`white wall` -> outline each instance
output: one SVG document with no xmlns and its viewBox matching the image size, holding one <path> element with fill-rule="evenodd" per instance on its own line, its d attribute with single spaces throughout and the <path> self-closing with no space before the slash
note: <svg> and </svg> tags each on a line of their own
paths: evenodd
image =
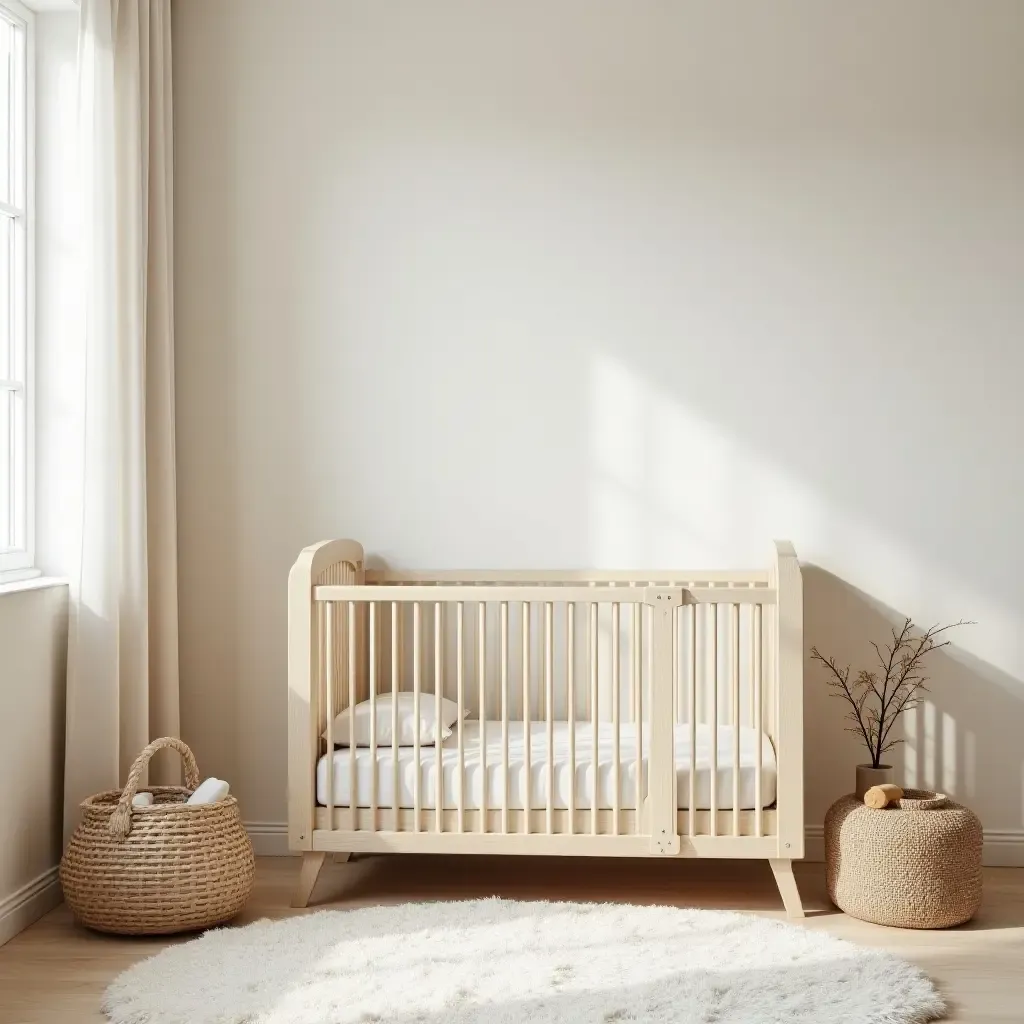
<svg viewBox="0 0 1024 1024">
<path fill-rule="evenodd" d="M 890 616 L 977 620 L 935 664 L 933 703 L 918 714 L 900 760 L 905 779 L 949 790 L 979 809 L 993 838 L 1017 839 L 1024 824 L 1024 591 L 1021 580 L 1024 272 L 1024 6 L 1011 0 L 885 3 L 539 3 L 175 0 L 177 367 L 184 730 L 206 770 L 230 778 L 251 821 L 283 821 L 285 756 L 285 574 L 299 547 L 318 538 L 351 535 L 394 563 L 419 566 L 726 566 L 767 563 L 770 538 L 791 537 L 806 564 L 806 639 L 843 659 L 864 658 Z M 808 821 L 851 785 L 858 753 L 816 671 L 807 672 Z"/>
</svg>

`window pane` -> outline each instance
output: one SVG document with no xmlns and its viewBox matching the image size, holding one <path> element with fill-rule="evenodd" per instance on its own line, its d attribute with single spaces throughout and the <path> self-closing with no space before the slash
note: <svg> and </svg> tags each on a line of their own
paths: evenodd
<svg viewBox="0 0 1024 1024">
<path fill-rule="evenodd" d="M 0 380 L 11 378 L 14 362 L 12 349 L 13 345 L 12 329 L 14 312 L 13 305 L 14 294 L 13 287 L 14 272 L 13 259 L 14 224 L 9 218 L 0 213 Z"/>
<path fill-rule="evenodd" d="M 13 50 L 13 26 L 0 16 L 0 200 L 7 202 L 12 200 L 11 192 L 13 152 L 13 141 L 11 115 L 13 100 L 12 80 L 14 71 Z"/>
<path fill-rule="evenodd" d="M 27 357 L 27 221 L 25 215 L 27 198 L 26 33 L 23 27 L 0 12 L 0 200 L 5 208 L 0 214 L 0 569 L 22 567 L 28 540 L 27 407 L 26 369 Z"/>
<path fill-rule="evenodd" d="M 10 433 L 10 456 L 11 468 L 10 472 L 12 495 L 9 514 L 10 520 L 9 531 L 11 547 L 24 551 L 27 544 L 27 475 L 26 397 L 24 391 L 8 393 L 9 414 L 8 419 L 8 429 Z"/>
<path fill-rule="evenodd" d="M 0 552 L 15 547 L 13 506 L 15 498 L 14 493 L 14 461 L 12 457 L 14 396 L 12 392 L 0 389 Z"/>
</svg>

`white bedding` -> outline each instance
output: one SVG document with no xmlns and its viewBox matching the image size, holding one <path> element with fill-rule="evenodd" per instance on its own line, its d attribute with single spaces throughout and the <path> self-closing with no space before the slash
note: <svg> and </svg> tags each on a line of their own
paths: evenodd
<svg viewBox="0 0 1024 1024">
<path fill-rule="evenodd" d="M 491 810 L 503 806 L 502 723 L 467 721 L 461 725 L 465 755 L 465 809 L 480 809 L 482 796 L 481 731 L 485 736 L 487 805 Z M 576 724 L 575 773 L 570 767 L 568 722 L 554 724 L 554 808 L 567 809 L 571 782 L 575 774 L 575 800 L 577 809 L 590 809 L 594 785 L 592 725 Z M 762 768 L 762 806 L 770 806 L 776 799 L 776 759 L 770 739 L 745 726 L 740 729 L 740 809 L 753 809 L 756 805 L 755 767 L 759 756 Z M 547 807 L 547 739 L 545 722 L 530 722 L 530 804 L 534 810 Z M 509 808 L 524 808 L 526 783 L 524 724 L 509 722 Z M 612 723 L 599 724 L 597 785 L 599 809 L 612 809 L 614 787 L 614 736 Z M 623 723 L 620 727 L 620 809 L 635 809 L 636 726 Z M 733 808 L 733 728 L 718 728 L 717 807 L 724 810 Z M 697 728 L 696 759 L 696 808 L 711 808 L 711 727 L 702 724 Z M 443 807 L 449 810 L 458 807 L 458 731 L 442 744 Z M 678 807 L 689 808 L 689 725 L 676 725 L 674 746 L 678 783 Z M 436 808 L 437 750 L 432 746 L 420 747 L 421 808 Z M 377 807 L 393 807 L 394 785 L 392 747 L 377 748 Z M 350 749 L 337 748 L 333 757 L 333 805 L 350 806 Z M 415 789 L 414 747 L 398 747 L 400 808 L 414 808 Z M 371 806 L 372 767 L 370 747 L 357 747 L 355 764 L 357 807 Z M 327 754 L 317 764 L 316 789 L 318 804 L 326 805 Z M 643 737 L 642 782 L 646 792 L 648 737 L 646 728 Z"/>
</svg>

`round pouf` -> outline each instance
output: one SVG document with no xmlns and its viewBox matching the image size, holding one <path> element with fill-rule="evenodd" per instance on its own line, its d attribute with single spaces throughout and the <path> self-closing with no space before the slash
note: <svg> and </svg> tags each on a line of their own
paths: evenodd
<svg viewBox="0 0 1024 1024">
<path fill-rule="evenodd" d="M 735 913 L 610 904 L 530 903 L 492 899 L 457 903 L 423 903 L 329 911 L 213 931 L 196 940 L 170 947 L 124 972 L 105 992 L 103 1008 L 114 1024 L 223 1024 L 246 1021 L 261 1024 L 362 1024 L 369 1022 L 450 1024 L 592 1024 L 603 1021 L 636 1024 L 764 1024 L 769 1021 L 803 1024 L 880 1021 L 890 1024 L 918 1024 L 941 1017 L 944 1002 L 921 970 L 884 951 L 859 947 L 812 929 Z"/>
<path fill-rule="evenodd" d="M 972 918 L 980 903 L 982 891 L 981 859 L 983 827 L 974 812 L 936 793 L 907 789 L 898 805 L 879 810 L 867 807 L 853 795 L 844 797 L 831 806 L 825 818 L 826 873 L 829 896 L 840 909 L 858 919 L 887 926 L 933 929 L 958 925 Z"/>
</svg>

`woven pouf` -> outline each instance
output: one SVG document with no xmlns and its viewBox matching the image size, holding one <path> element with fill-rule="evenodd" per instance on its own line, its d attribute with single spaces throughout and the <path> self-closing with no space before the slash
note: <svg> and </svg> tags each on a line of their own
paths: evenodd
<svg viewBox="0 0 1024 1024">
<path fill-rule="evenodd" d="M 905 790 L 901 802 L 884 809 L 871 809 L 853 795 L 843 797 L 829 809 L 824 823 L 827 883 L 830 898 L 844 912 L 859 919 L 887 926 L 934 929 L 954 926 L 971 919 L 979 906 L 982 893 L 981 857 L 982 849 L 982 826 L 975 813 L 940 794 L 918 790 Z"/>
</svg>

